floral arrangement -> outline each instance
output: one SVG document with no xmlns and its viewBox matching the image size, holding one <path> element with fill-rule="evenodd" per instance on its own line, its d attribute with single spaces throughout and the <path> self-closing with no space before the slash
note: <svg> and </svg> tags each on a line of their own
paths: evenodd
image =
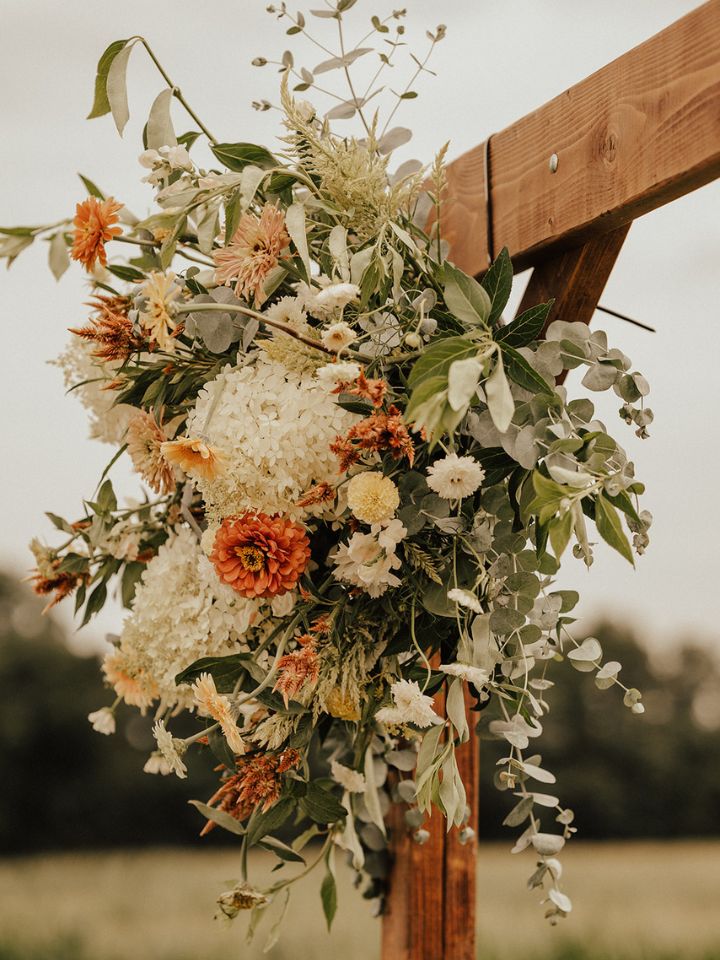
<svg viewBox="0 0 720 960">
<path fill-rule="evenodd" d="M 112 43 L 99 60 L 91 118 L 111 113 L 121 134 L 129 115 L 124 75 L 133 49 L 145 49 L 167 83 L 151 106 L 140 160 L 158 208 L 143 220 L 83 177 L 89 196 L 60 224 L 3 229 L 1 251 L 9 263 L 36 240 L 48 240 L 50 265 L 59 277 L 73 259 L 88 273 L 90 315 L 56 363 L 90 415 L 91 436 L 118 448 L 79 518 L 47 514 L 63 538 L 52 547 L 33 540 L 35 590 L 55 603 L 71 595 L 84 625 L 102 608 L 113 585 L 130 613 L 102 668 L 114 702 L 89 716 L 96 731 L 111 735 L 120 702 L 153 714 L 157 748 L 144 765 L 148 773 L 185 777 L 191 759 L 219 766 L 218 791 L 195 805 L 207 831 L 219 827 L 237 835 L 241 852 L 238 882 L 218 900 L 225 917 L 252 910 L 252 928 L 269 911 L 282 912 L 291 882 L 317 864 L 325 871 L 320 893 L 328 924 L 336 911 L 334 856 L 345 850 L 367 897 L 382 908 L 386 813 L 397 803 L 417 843 L 427 840 L 426 820 L 434 809 L 467 841 L 473 834 L 455 754 L 473 726 L 507 744 L 495 780 L 513 802 L 505 822 L 520 832 L 512 852 L 530 849 L 536 861 L 529 886 L 542 888 L 551 920 L 571 911 L 557 856 L 573 831 L 573 814 L 544 789 L 555 780 L 536 751 L 554 681 L 568 666 L 592 674 L 598 688 L 618 688 L 634 714 L 643 711 L 639 692 L 624 685 L 595 638 L 577 642 L 570 631 L 577 593 L 555 587 L 566 550 L 589 566 L 598 537 L 631 561 L 646 548 L 651 517 L 635 502 L 643 490 L 624 451 L 596 418 L 590 398 L 570 395 L 562 383 L 566 371 L 583 367 L 586 391 L 615 390 L 623 419 L 643 438 L 653 415 L 644 405 L 648 384 L 604 333 L 574 322 L 550 321 L 551 302 L 504 322 L 513 269 L 504 250 L 479 282 L 453 265 L 442 237 L 445 147 L 428 170 L 413 161 L 394 169 L 393 152 L 411 133 L 389 125 L 446 29 L 438 27 L 384 124 L 374 102 L 379 80 L 404 51 L 404 10 L 371 21 L 370 34 L 349 50 L 342 25 L 355 0 L 338 0 L 312 15 L 336 21 L 339 47 L 312 70 L 296 68 L 290 51 L 280 61 L 283 138 L 277 153 L 247 142 L 218 142 L 203 125 L 141 36 Z M 130 458 L 147 491 L 140 502 L 119 505 L 108 472 L 123 453 Z M 276 855 L 281 873 L 261 890 L 248 877 L 248 851 L 255 846 Z M 325 95 L 324 73 L 345 77 L 350 91 L 323 114 L 298 93 Z M 284 6 L 267 8 L 294 34 L 310 36 L 304 16 Z M 177 137 L 169 113 L 176 100 L 199 127 Z M 361 96 L 353 70 L 375 57 L 376 73 Z M 174 731 L 179 713 L 195 715 L 198 732 L 183 738 Z M 190 152 L 203 136 L 214 160 L 198 167 Z M 337 122 L 356 118 L 363 135 L 336 132 Z"/>
</svg>

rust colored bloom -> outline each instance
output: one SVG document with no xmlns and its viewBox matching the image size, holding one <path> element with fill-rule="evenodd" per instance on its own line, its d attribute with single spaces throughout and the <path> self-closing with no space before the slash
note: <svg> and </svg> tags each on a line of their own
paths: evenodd
<svg viewBox="0 0 720 960">
<path fill-rule="evenodd" d="M 175 490 L 175 478 L 173 468 L 164 457 L 161 448 L 168 438 L 152 416 L 144 411 L 139 411 L 132 416 L 129 422 L 126 436 L 127 448 L 135 469 L 154 491 L 161 494 L 169 493 Z"/>
<path fill-rule="evenodd" d="M 115 225 L 119 221 L 118 213 L 124 205 L 111 198 L 101 201 L 93 197 L 89 197 L 85 201 L 76 205 L 76 214 L 73 221 L 75 229 L 71 254 L 72 258 L 83 263 L 88 272 L 92 272 L 97 260 L 104 267 L 107 263 L 105 244 L 123 231 Z"/>
<path fill-rule="evenodd" d="M 298 638 L 300 648 L 282 657 L 278 664 L 278 671 L 279 675 L 273 690 L 281 693 L 286 709 L 290 698 L 295 699 L 300 690 L 307 684 L 313 685 L 317 682 L 319 674 L 319 657 L 314 645 L 314 638 L 308 635 Z"/>
<path fill-rule="evenodd" d="M 86 326 L 78 328 L 68 328 L 70 332 L 84 340 L 96 343 L 96 348 L 91 355 L 103 361 L 125 361 L 135 352 L 147 348 L 147 342 L 143 337 L 136 333 L 127 313 L 130 301 L 123 297 L 97 296 L 88 305 L 95 309 L 96 315 L 90 318 Z"/>
<path fill-rule="evenodd" d="M 300 756 L 297 750 L 289 748 L 278 754 L 256 754 L 239 758 L 236 763 L 237 773 L 233 774 L 227 773 L 220 787 L 208 802 L 208 806 L 214 806 L 230 815 L 241 822 L 247 819 L 256 808 L 260 807 L 263 812 L 270 808 L 279 798 L 282 787 L 282 775 L 300 764 Z M 209 820 L 201 832 L 201 836 L 205 835 L 213 829 L 216 824 Z"/>
<path fill-rule="evenodd" d="M 229 244 L 212 255 L 216 265 L 215 277 L 216 283 L 233 286 L 238 296 L 253 297 L 259 303 L 263 298 L 263 285 L 269 273 L 278 263 L 280 254 L 289 243 L 289 236 L 285 227 L 284 213 L 272 204 L 266 203 L 259 217 L 252 213 L 243 214 Z"/>
<path fill-rule="evenodd" d="M 307 507 L 332 500 L 335 496 L 335 489 L 328 483 L 324 481 L 313 486 L 296 502 L 296 506 L 301 507 Z"/>
<path fill-rule="evenodd" d="M 414 456 L 414 446 L 408 430 L 397 407 L 391 405 L 386 413 L 376 412 L 353 426 L 344 437 L 339 436 L 330 448 L 340 461 L 340 469 L 342 473 L 353 464 L 359 461 L 363 451 L 378 452 L 390 452 L 394 459 L 399 460 L 405 457 L 412 467 Z"/>
<path fill-rule="evenodd" d="M 43 610 L 44 614 L 66 597 L 72 594 L 79 585 L 86 582 L 88 578 L 86 574 L 63 572 L 57 572 L 47 577 L 37 569 L 27 578 L 32 581 L 34 593 L 42 596 L 55 593 Z M 55 565 L 59 564 L 58 560 Z"/>
<path fill-rule="evenodd" d="M 310 554 L 309 540 L 302 526 L 284 517 L 275 515 L 245 513 L 239 516 L 226 518 L 217 532 L 210 557 L 221 579 L 244 597 L 272 597 L 286 593 L 294 588 L 306 567 Z"/>
<path fill-rule="evenodd" d="M 317 636 L 329 636 L 332 628 L 331 620 L 328 616 L 323 614 L 316 618 L 311 624 L 309 629 L 311 633 Z"/>
<path fill-rule="evenodd" d="M 226 457 L 219 449 L 205 443 L 201 438 L 182 437 L 172 441 L 165 441 L 161 446 L 161 453 L 169 463 L 178 467 L 191 477 L 203 479 L 207 481 L 215 480 L 224 470 L 226 462 Z"/>
<path fill-rule="evenodd" d="M 368 400 L 377 408 L 382 405 L 387 389 L 387 383 L 382 379 L 370 379 L 366 378 L 364 371 L 361 371 L 356 380 L 340 382 L 332 392 L 335 394 L 346 393 L 353 394 Z"/>
</svg>

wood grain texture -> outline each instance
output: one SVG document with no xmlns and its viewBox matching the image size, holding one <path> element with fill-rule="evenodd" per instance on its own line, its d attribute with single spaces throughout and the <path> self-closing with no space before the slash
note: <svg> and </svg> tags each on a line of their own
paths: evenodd
<svg viewBox="0 0 720 960">
<path fill-rule="evenodd" d="M 491 176 L 492 232 L 496 251 L 506 244 L 517 270 L 533 264 L 550 251 L 571 247 L 622 225 L 720 176 L 720 0 L 710 1 L 490 139 L 489 160 Z M 448 202 L 441 228 L 450 245 L 450 259 L 467 272 L 477 276 L 488 267 L 485 186 L 485 148 L 483 143 L 448 165 Z M 557 173 L 551 173 L 548 160 L 554 152 L 558 158 Z"/>
</svg>

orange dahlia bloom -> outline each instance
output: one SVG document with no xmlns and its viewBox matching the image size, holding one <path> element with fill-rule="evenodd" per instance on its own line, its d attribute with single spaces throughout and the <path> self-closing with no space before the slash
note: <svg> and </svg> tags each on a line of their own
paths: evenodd
<svg viewBox="0 0 720 960">
<path fill-rule="evenodd" d="M 97 259 L 103 267 L 107 262 L 105 243 L 122 233 L 121 228 L 114 226 L 119 220 L 117 214 L 124 205 L 111 198 L 101 201 L 91 196 L 85 201 L 76 205 L 76 213 L 73 223 L 75 227 L 73 243 L 71 253 L 72 258 L 83 263 L 88 272 L 92 272 Z"/>
<path fill-rule="evenodd" d="M 239 516 L 226 518 L 217 532 L 210 558 L 221 580 L 246 597 L 271 597 L 284 594 L 294 588 L 307 565 L 310 555 L 309 540 L 303 528 L 289 519 L 276 515 L 246 513 Z"/>
</svg>

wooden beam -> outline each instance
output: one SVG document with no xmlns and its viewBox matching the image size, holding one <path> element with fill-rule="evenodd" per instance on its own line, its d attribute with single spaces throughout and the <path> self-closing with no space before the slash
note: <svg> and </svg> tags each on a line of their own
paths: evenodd
<svg viewBox="0 0 720 960">
<path fill-rule="evenodd" d="M 443 214 L 442 232 L 450 244 L 450 259 L 473 276 L 486 271 L 488 264 L 487 212 L 485 171 L 490 168 L 491 230 L 494 253 L 506 244 L 517 270 L 532 265 L 551 252 L 575 246 L 618 227 L 720 176 L 720 0 L 712 0 L 491 138 L 488 153 L 483 143 L 448 165 L 448 202 Z M 550 157 L 557 156 L 557 171 L 551 172 Z"/>
</svg>

